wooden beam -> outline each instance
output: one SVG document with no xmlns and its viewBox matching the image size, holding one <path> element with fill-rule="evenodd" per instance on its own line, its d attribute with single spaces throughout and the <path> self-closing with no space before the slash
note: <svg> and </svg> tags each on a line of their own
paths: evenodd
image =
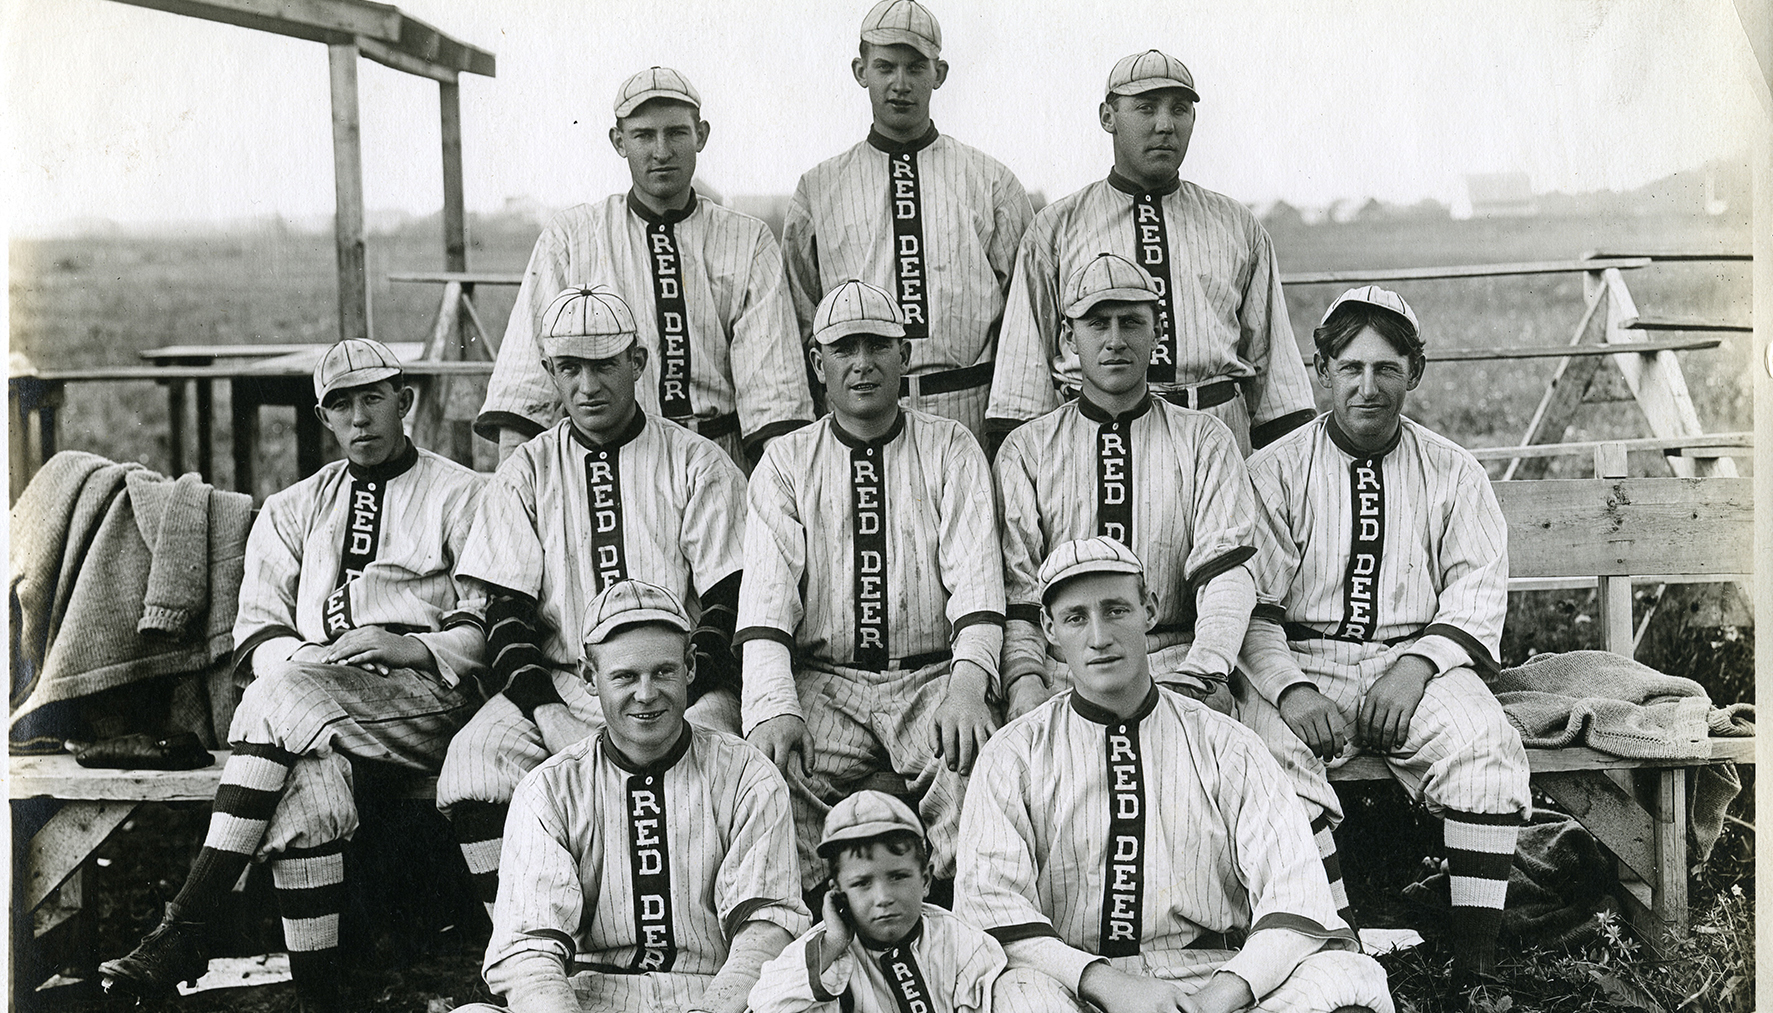
<svg viewBox="0 0 1773 1013">
<path fill-rule="evenodd" d="M 1615 443 L 1629 452 L 1654 451 L 1683 456 L 1714 456 L 1738 451 L 1753 452 L 1752 432 L 1743 431 L 1707 434 L 1692 437 L 1648 438 L 1608 441 L 1585 441 L 1514 446 L 1508 447 L 1469 448 L 1472 455 L 1481 461 L 1488 461 L 1589 454 L 1604 443 Z"/>
<path fill-rule="evenodd" d="M 1666 251 L 1652 251 L 1611 252 L 1593 252 L 1585 255 L 1585 259 L 1600 260 L 1647 258 L 1656 262 L 1752 262 L 1753 252 Z"/>
<path fill-rule="evenodd" d="M 1415 267 L 1411 268 L 1282 273 L 1282 285 L 1334 284 L 1350 284 L 1458 278 L 1589 272 L 1608 268 L 1623 270 L 1648 266 L 1652 261 L 1646 257 L 1599 260 L 1546 261 L 1505 264 Z"/>
<path fill-rule="evenodd" d="M 1639 316 L 1636 321 L 1625 325 L 1628 330 L 1693 332 L 1752 333 L 1753 329 L 1752 325 L 1700 320 L 1689 318 L 1674 318 Z"/>
<path fill-rule="evenodd" d="M 365 258 L 365 236 L 360 125 L 357 77 L 358 47 L 353 43 L 337 43 L 329 45 L 336 206 L 335 237 L 337 260 L 339 340 L 371 337 Z"/>
<path fill-rule="evenodd" d="M 1741 571 L 1751 558 L 1754 502 L 1751 480 L 1718 478 L 1699 482 L 1662 478 L 1634 478 L 1598 482 L 1588 479 L 1493 483 L 1493 489 L 1507 517 L 1518 519 L 1509 526 L 1510 575 L 1525 577 L 1556 577 L 1573 575 L 1624 576 L 1647 574 L 1711 574 Z"/>
<path fill-rule="evenodd" d="M 459 282 L 465 284 L 475 284 L 519 286 L 525 276 L 521 273 L 451 271 L 390 272 L 387 277 L 390 282 L 401 283 L 440 283 Z"/>
<path fill-rule="evenodd" d="M 465 272 L 467 267 L 465 208 L 463 177 L 462 127 L 459 85 L 452 80 L 439 83 L 443 197 L 442 219 L 445 269 L 450 272 Z"/>
<path fill-rule="evenodd" d="M 1604 646 L 1606 650 L 1628 657 L 1634 656 L 1632 579 L 1630 575 L 1603 574 L 1599 578 L 1598 594 Z M 1628 477 L 1628 460 L 1624 448 L 1617 443 L 1601 443 L 1593 452 L 1595 478 L 1601 479 L 1623 479 Z M 1625 506 L 1616 499 L 1609 499 L 1609 511 Z"/>
<path fill-rule="evenodd" d="M 211 750 L 218 762 L 210 767 L 184 771 L 130 770 L 80 767 L 71 755 L 14 756 L 9 759 L 9 799 L 51 797 L 69 800 L 151 802 L 208 802 L 214 799 L 230 751 Z M 415 777 L 409 785 L 404 782 L 395 797 L 429 797 L 435 787 L 435 778 Z"/>
<path fill-rule="evenodd" d="M 1598 771 L 1573 771 L 1541 774 L 1533 778 L 1533 786 L 1544 791 L 1641 879 L 1653 880 L 1655 869 L 1655 820 L 1633 796 Z"/>
<path fill-rule="evenodd" d="M 1521 442 L 1527 444 L 1556 442 L 1561 440 L 1574 413 L 1599 366 L 1599 361 L 1575 360 L 1566 357 L 1560 361 L 1530 420 Z M 1567 345 L 1572 347 L 1580 345 L 1602 302 L 1602 296 L 1597 292 L 1588 296 L 1584 312 Z M 1502 476 L 1505 481 L 1514 479 L 1519 471 L 1521 478 L 1542 478 L 1547 464 L 1529 460 L 1523 472 L 1521 459 L 1515 458 L 1510 460 Z"/>
<path fill-rule="evenodd" d="M 26 876 L 25 909 L 33 909 L 79 867 L 96 847 L 136 809 L 138 801 L 71 801 L 57 811 L 31 839 Z"/>
<path fill-rule="evenodd" d="M 459 71 L 454 68 L 441 66 L 411 55 L 401 50 L 368 36 L 356 36 L 353 40 L 363 57 L 398 71 L 446 83 L 453 83 L 458 79 Z"/>
<path fill-rule="evenodd" d="M 1525 750 L 1532 776 L 1580 771 L 1659 769 L 1729 762 L 1755 763 L 1756 738 L 1710 738 L 1711 753 L 1710 760 L 1622 757 L 1580 746 L 1551 749 L 1529 748 Z M 1360 753 L 1328 771 L 1329 781 L 1390 780 L 1392 775 L 1383 757 L 1368 753 Z"/>
</svg>

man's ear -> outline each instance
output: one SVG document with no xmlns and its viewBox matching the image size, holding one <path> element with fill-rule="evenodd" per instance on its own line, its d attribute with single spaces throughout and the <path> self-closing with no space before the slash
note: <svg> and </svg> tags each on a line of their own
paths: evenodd
<svg viewBox="0 0 1773 1013">
<path fill-rule="evenodd" d="M 1050 611 L 1043 605 L 1040 611 L 1042 632 L 1051 650 L 1058 654 L 1061 662 L 1065 660 L 1063 656 L 1063 650 L 1057 646 L 1054 619 Z"/>
<path fill-rule="evenodd" d="M 627 157 L 625 149 L 625 141 L 619 124 L 610 128 L 608 136 L 614 150 L 621 156 L 625 158 Z"/>
<path fill-rule="evenodd" d="M 902 365 L 908 369 L 909 363 L 912 356 L 912 349 L 911 340 L 901 337 L 899 340 L 899 348 Z"/>
<path fill-rule="evenodd" d="M 1330 389 L 1329 360 L 1319 351 L 1313 355 L 1313 368 L 1319 383 L 1326 390 Z"/>
<path fill-rule="evenodd" d="M 635 370 L 637 375 L 644 371 L 648 358 L 648 349 L 637 341 L 630 347 L 630 360 Z"/>
<path fill-rule="evenodd" d="M 595 691 L 596 685 L 596 669 L 588 657 L 580 660 L 578 672 L 582 680 Z"/>
<path fill-rule="evenodd" d="M 1112 135 L 1116 133 L 1115 117 L 1116 112 L 1110 100 L 1104 100 L 1099 107 L 1099 124 L 1104 131 Z"/>
<path fill-rule="evenodd" d="M 866 63 L 860 55 L 852 59 L 852 73 L 857 84 L 865 88 L 868 86 L 864 74 Z"/>
<path fill-rule="evenodd" d="M 827 385 L 825 369 L 824 353 L 821 345 L 814 343 L 808 350 L 809 358 L 814 375 L 821 385 Z"/>
<path fill-rule="evenodd" d="M 1060 325 L 1060 344 L 1063 350 L 1074 356 L 1078 355 L 1078 350 L 1075 332 L 1076 321 L 1069 317 L 1062 317 Z"/>
<path fill-rule="evenodd" d="M 328 423 L 325 411 L 322 405 L 317 404 L 313 406 L 313 411 L 317 420 L 324 426 Z"/>
<path fill-rule="evenodd" d="M 416 390 L 410 386 L 402 386 L 397 395 L 397 402 L 400 414 L 403 418 L 410 412 L 416 400 Z"/>
<path fill-rule="evenodd" d="M 704 148 L 709 138 L 711 131 L 711 126 L 707 120 L 698 120 L 696 128 L 697 143 L 696 148 L 697 152 L 701 152 Z"/>
<path fill-rule="evenodd" d="M 1146 631 L 1150 632 L 1158 624 L 1159 608 L 1158 598 L 1155 591 L 1148 587 L 1144 587 L 1143 603 L 1147 613 Z"/>
<path fill-rule="evenodd" d="M 1406 390 L 1413 390 L 1417 388 L 1425 372 L 1425 357 L 1411 356 L 1409 360 L 1409 377 Z"/>
<path fill-rule="evenodd" d="M 936 59 L 934 63 L 935 78 L 932 89 L 939 89 L 945 81 L 949 70 L 949 65 L 946 60 Z"/>
</svg>

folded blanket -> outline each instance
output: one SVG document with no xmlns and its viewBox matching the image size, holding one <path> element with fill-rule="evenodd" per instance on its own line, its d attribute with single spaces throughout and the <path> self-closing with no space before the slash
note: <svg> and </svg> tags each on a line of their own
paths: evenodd
<svg viewBox="0 0 1773 1013">
<path fill-rule="evenodd" d="M 128 474 L 127 485 L 142 540 L 150 547 L 151 557 L 138 632 L 176 638 L 183 635 L 188 625 L 209 607 L 209 507 L 211 488 L 197 473 L 188 473 L 171 482 L 144 470 Z"/>
<path fill-rule="evenodd" d="M 1753 734 L 1752 705 L 1738 704 L 1715 712 L 1703 686 L 1692 680 L 1665 674 L 1626 657 L 1601 650 L 1537 655 L 1519 667 L 1503 670 L 1492 683 L 1498 700 L 1528 747 L 1559 748 L 1579 743 L 1623 757 L 1686 760 L 1707 759 L 1712 754 L 1708 740 L 1716 727 L 1719 734 Z"/>
</svg>

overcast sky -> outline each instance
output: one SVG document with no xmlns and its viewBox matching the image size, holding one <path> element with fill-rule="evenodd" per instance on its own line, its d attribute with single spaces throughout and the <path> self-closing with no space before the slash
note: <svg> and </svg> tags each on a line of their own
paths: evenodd
<svg viewBox="0 0 1773 1013">
<path fill-rule="evenodd" d="M 1203 97 L 1184 176 L 1245 201 L 1322 205 L 1339 198 L 1457 201 L 1467 172 L 1527 171 L 1536 190 L 1626 189 L 1712 158 L 1741 156 L 1760 118 L 1746 44 L 1731 0 L 1340 0 L 1042 3 L 1031 0 L 936 0 L 951 75 L 932 103 L 937 126 L 1003 160 L 1029 188 L 1056 198 L 1106 173 L 1110 141 L 1094 122 L 1108 67 L 1121 55 L 1157 46 L 1190 66 Z M 86 216 L 133 221 L 329 214 L 333 206 L 326 49 L 322 46 L 101 0 L 16 0 L 4 4 L 5 163 L 15 231 Z M 615 88 L 629 73 L 655 63 L 679 68 L 699 87 L 713 131 L 699 174 L 725 194 L 788 194 L 803 170 L 864 136 L 869 104 L 848 71 L 866 2 L 661 0 L 404 0 L 403 9 L 498 56 L 497 77 L 463 76 L 467 205 L 494 211 L 512 196 L 560 207 L 627 187 L 626 168 L 606 143 Z M 427 213 L 441 205 L 435 84 L 364 61 L 360 72 L 367 206 Z"/>
</svg>

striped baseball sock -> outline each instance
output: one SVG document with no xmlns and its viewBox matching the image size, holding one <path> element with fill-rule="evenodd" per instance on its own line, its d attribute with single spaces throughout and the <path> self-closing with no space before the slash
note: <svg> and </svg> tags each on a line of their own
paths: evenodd
<svg viewBox="0 0 1773 1013">
<path fill-rule="evenodd" d="M 340 988 L 339 933 L 340 919 L 345 897 L 343 841 L 339 840 L 310 848 L 290 848 L 278 855 L 271 866 L 293 981 L 305 1009 L 327 1009 L 337 1007 Z"/>
<path fill-rule="evenodd" d="M 499 868 L 504 828 L 508 805 L 476 801 L 462 801 L 451 806 L 451 822 L 466 863 L 476 895 L 483 902 L 490 920 L 497 897 Z"/>
<path fill-rule="evenodd" d="M 263 838 L 268 822 L 282 795 L 289 771 L 297 756 L 271 744 L 238 743 L 223 770 L 205 841 L 184 885 L 168 907 L 168 918 L 179 921 L 205 921 L 213 912 L 221 897 L 237 882 Z"/>
<path fill-rule="evenodd" d="M 1340 865 L 1338 849 L 1327 814 L 1321 812 L 1312 821 L 1310 826 L 1338 913 L 1346 923 L 1353 927 L 1352 914 Z"/>
<path fill-rule="evenodd" d="M 1520 814 L 1480 814 L 1447 809 L 1443 814 L 1443 838 L 1447 854 L 1452 911 L 1450 928 L 1456 967 L 1487 973 L 1494 968 L 1496 942 L 1501 927 L 1509 877 L 1521 820 Z"/>
</svg>

